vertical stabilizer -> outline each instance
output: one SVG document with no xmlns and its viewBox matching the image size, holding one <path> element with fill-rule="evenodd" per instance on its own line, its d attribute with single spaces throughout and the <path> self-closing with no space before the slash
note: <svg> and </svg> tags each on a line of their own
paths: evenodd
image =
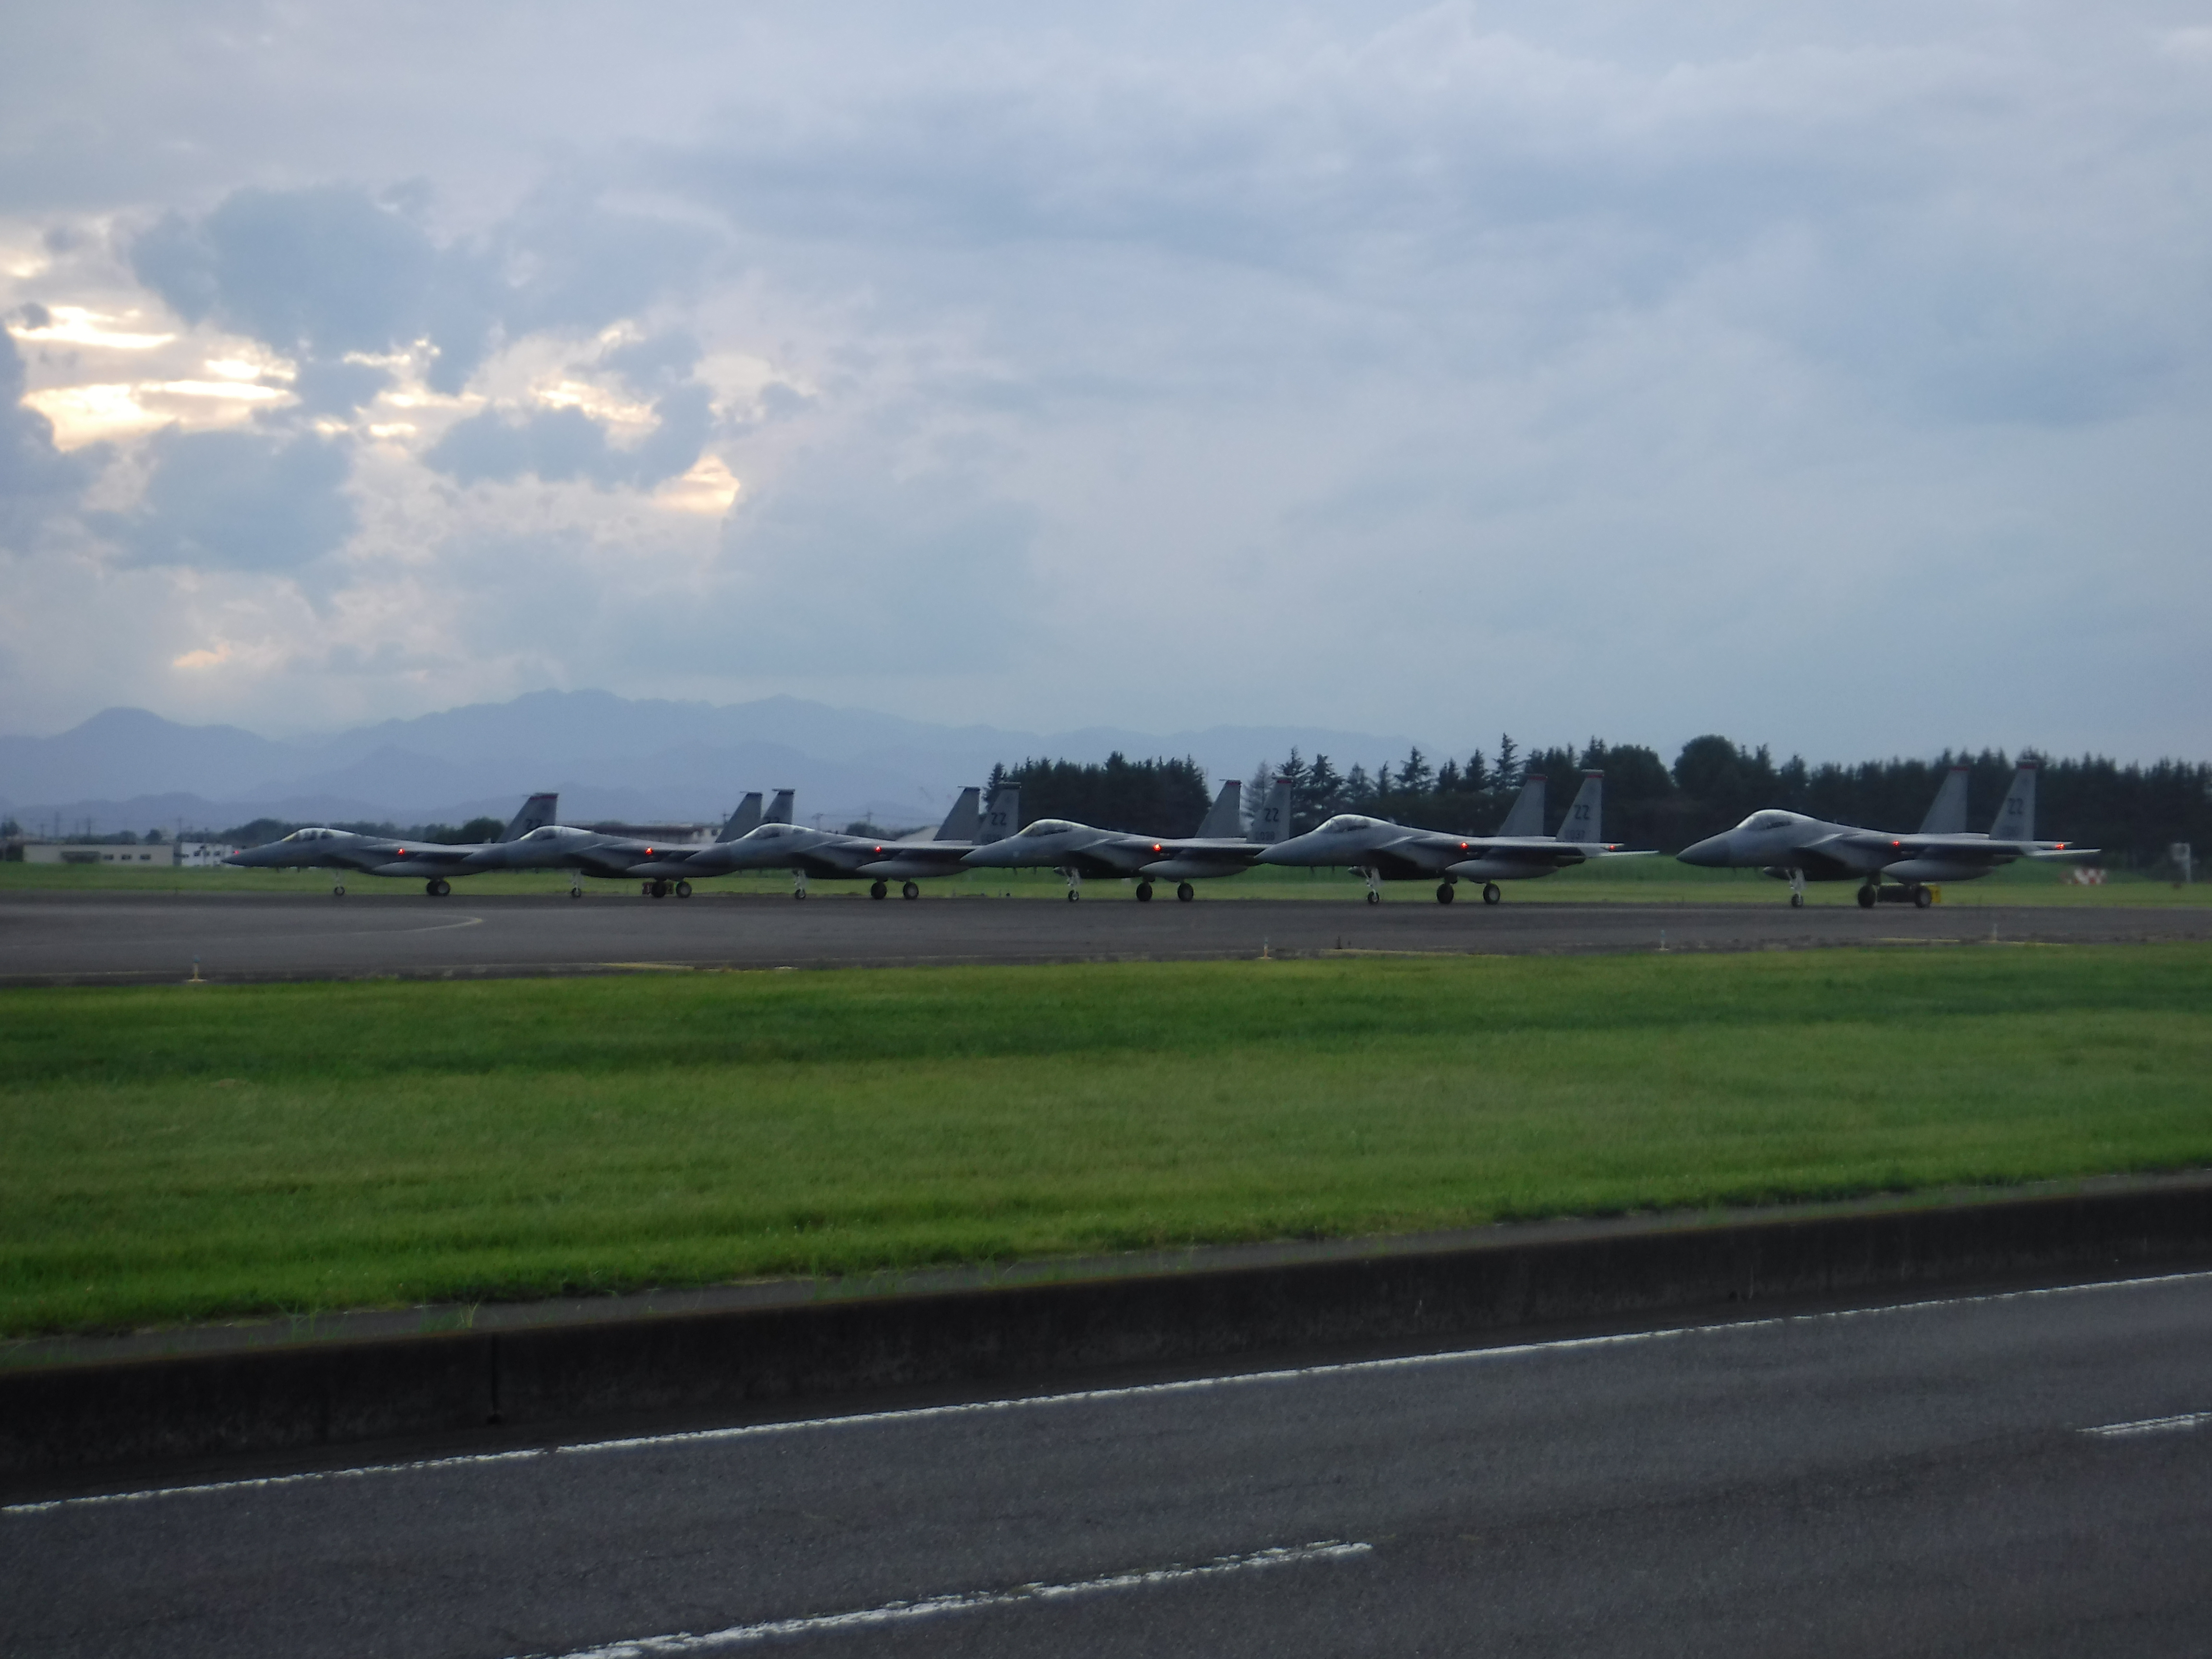
<svg viewBox="0 0 2212 1659">
<path fill-rule="evenodd" d="M 533 830 L 552 823 L 556 817 L 558 796 L 555 792 L 531 795 L 499 839 L 503 842 L 519 840 Z"/>
<path fill-rule="evenodd" d="M 1561 823 L 1557 838 L 1563 842 L 1586 844 L 1601 844 L 1601 802 L 1603 775 L 1602 770 L 1586 770 L 1583 780 Z"/>
<path fill-rule="evenodd" d="M 1924 835 L 1958 835 L 1966 833 L 1969 767 L 1960 765 L 1951 768 L 1928 810 L 1918 833 Z"/>
<path fill-rule="evenodd" d="M 1256 843 L 1271 845 L 1289 838 L 1292 787 L 1290 781 L 1278 777 L 1273 782 L 1260 806 L 1250 830 L 1250 839 Z"/>
<path fill-rule="evenodd" d="M 1546 779 L 1544 775 L 1533 774 L 1527 776 L 1518 797 L 1495 834 L 1501 837 L 1541 837 L 1545 836 L 1544 822 L 1546 812 Z"/>
<path fill-rule="evenodd" d="M 981 826 L 980 789 L 974 786 L 963 788 L 933 837 L 937 841 L 968 843 L 975 842 Z"/>
<path fill-rule="evenodd" d="M 763 797 L 761 792 L 749 792 L 727 821 L 717 838 L 720 842 L 732 842 L 749 833 L 763 822 Z"/>
<path fill-rule="evenodd" d="M 795 794 L 793 789 L 784 788 L 777 791 L 767 811 L 761 821 L 764 823 L 792 823 Z"/>
<path fill-rule="evenodd" d="M 1020 793 L 1018 785 L 1002 786 L 993 796 L 982 817 L 981 830 L 978 837 L 979 844 L 986 844 L 1008 837 L 1020 828 Z"/>
<path fill-rule="evenodd" d="M 1242 840 L 1244 833 L 1241 799 L 1241 781 L 1231 779 L 1223 783 L 1214 801 L 1196 830 L 1195 839 Z"/>
<path fill-rule="evenodd" d="M 2019 765 L 1990 832 L 1992 839 L 2025 842 L 2033 840 L 2036 785 L 2039 766 L 2032 762 Z"/>
</svg>

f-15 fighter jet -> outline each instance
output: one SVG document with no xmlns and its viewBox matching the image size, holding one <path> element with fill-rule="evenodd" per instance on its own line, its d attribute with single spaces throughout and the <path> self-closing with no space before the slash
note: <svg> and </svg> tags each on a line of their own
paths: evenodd
<svg viewBox="0 0 2212 1659">
<path fill-rule="evenodd" d="M 315 867 L 333 871 L 333 896 L 343 896 L 345 875 L 356 872 L 389 878 L 424 878 L 428 896 L 441 898 L 450 893 L 449 878 L 507 867 L 502 860 L 506 849 L 550 822 L 556 811 L 557 794 L 548 793 L 531 796 L 497 842 L 447 844 L 365 835 L 324 827 L 302 828 L 277 841 L 229 855 L 222 862 L 245 867 Z"/>
<path fill-rule="evenodd" d="M 1947 827 L 1964 818 L 1964 770 L 1956 770 L 1945 781 L 1919 834 L 1893 836 L 1772 809 L 1755 812 L 1734 829 L 1698 842 L 1676 854 L 1680 861 L 1709 868 L 1754 868 L 1790 883 L 1791 906 L 1802 906 L 1808 881 L 1859 881 L 1858 904 L 1869 909 L 1881 902 L 1909 902 L 1923 909 L 1934 901 L 1928 884 L 1977 878 L 2017 860 L 2062 860 L 2088 856 L 2099 850 L 2033 839 L 2037 763 L 2020 765 L 1988 835 L 1967 834 Z"/>
<path fill-rule="evenodd" d="M 1543 833 L 1547 781 L 1541 774 L 1529 775 L 1496 835 L 1476 836 L 1409 828 L 1358 814 L 1339 814 L 1307 834 L 1269 848 L 1259 861 L 1277 865 L 1349 868 L 1366 880 L 1368 903 L 1379 903 L 1382 882 L 1441 878 L 1435 893 L 1439 903 L 1453 902 L 1455 884 L 1462 878 L 1481 879 L 1485 903 L 1500 902 L 1499 880 L 1539 878 L 1596 858 L 1624 855 L 1618 845 L 1601 842 L 1602 773 L 1588 771 L 1556 836 Z"/>
<path fill-rule="evenodd" d="M 978 846 L 977 835 L 990 835 L 990 819 L 1010 819 L 1018 811 L 1014 790 L 1000 790 L 988 816 L 979 807 L 980 789 L 964 788 L 942 824 L 932 833 L 901 840 L 878 841 L 785 823 L 764 823 L 750 834 L 727 843 L 695 852 L 684 866 L 686 874 L 701 878 L 742 870 L 786 868 L 794 875 L 794 898 L 805 898 L 810 879 L 868 880 L 871 898 L 884 899 L 891 879 L 901 880 L 902 897 L 911 900 L 921 896 L 917 880 L 960 873 L 963 856 Z M 787 812 L 790 791 L 777 798 Z"/>
<path fill-rule="evenodd" d="M 1137 878 L 1135 896 L 1141 902 L 1152 900 L 1154 879 L 1176 879 L 1177 899 L 1188 902 L 1195 897 L 1194 879 L 1234 875 L 1248 869 L 1283 832 L 1289 816 L 1289 784 L 1277 781 L 1249 837 L 1243 830 L 1239 781 L 1225 781 L 1194 837 L 1158 838 L 1094 828 L 1065 819 L 1040 819 L 1001 841 L 969 852 L 961 861 L 973 868 L 1050 867 L 1066 878 L 1070 902 L 1079 898 L 1083 877 Z"/>
<path fill-rule="evenodd" d="M 688 899 L 692 889 L 684 876 L 691 857 L 748 834 L 763 822 L 760 792 L 750 792 L 726 822 L 715 842 L 704 848 L 696 843 L 660 844 L 581 828 L 549 823 L 502 850 L 501 867 L 510 869 L 565 869 L 571 874 L 571 898 L 581 898 L 583 878 L 641 878 L 645 896 L 659 899 L 672 893 Z M 767 822 L 787 819 L 793 793 L 781 791 L 769 811 Z"/>
</svg>

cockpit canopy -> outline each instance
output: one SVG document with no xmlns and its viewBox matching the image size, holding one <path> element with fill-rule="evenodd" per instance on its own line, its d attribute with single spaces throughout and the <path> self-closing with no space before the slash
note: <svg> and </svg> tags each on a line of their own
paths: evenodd
<svg viewBox="0 0 2212 1659">
<path fill-rule="evenodd" d="M 1324 822 L 1314 833 L 1325 834 L 1337 834 L 1348 833 L 1373 827 L 1378 821 L 1369 817 L 1355 814 L 1339 814 Z"/>
<path fill-rule="evenodd" d="M 1070 821 L 1053 819 L 1040 819 L 1030 823 L 1018 832 L 1021 836 L 1040 838 L 1079 830 L 1080 826 Z"/>
<path fill-rule="evenodd" d="M 1737 827 L 1746 830 L 1761 831 L 1784 829 L 1800 821 L 1798 815 L 1778 810 L 1765 810 L 1752 814 Z"/>
<path fill-rule="evenodd" d="M 325 827 L 309 827 L 298 830 L 282 838 L 286 842 L 301 842 L 337 837 L 342 832 Z"/>
</svg>

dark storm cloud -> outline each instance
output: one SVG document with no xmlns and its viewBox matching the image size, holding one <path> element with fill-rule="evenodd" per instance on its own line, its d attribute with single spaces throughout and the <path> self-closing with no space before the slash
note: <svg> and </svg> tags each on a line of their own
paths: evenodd
<svg viewBox="0 0 2212 1659">
<path fill-rule="evenodd" d="M 184 432 L 171 427 L 149 441 L 153 469 L 141 502 L 130 513 L 101 515 L 94 521 L 120 547 L 128 563 L 280 572 L 295 571 L 339 547 L 356 528 L 356 508 L 343 491 L 351 465 L 347 446 L 306 434 L 278 439 L 258 431 Z"/>
<path fill-rule="evenodd" d="M 653 404 L 659 423 L 641 445 L 626 450 L 610 442 L 605 427 L 577 407 L 542 410 L 518 417 L 489 409 L 454 425 L 424 458 L 426 465 L 465 485 L 483 481 L 509 481 L 528 474 L 550 483 L 584 480 L 604 489 L 629 486 L 648 489 L 686 471 L 696 461 L 713 424 L 709 392 L 701 385 L 690 384 L 672 388 Z"/>
</svg>

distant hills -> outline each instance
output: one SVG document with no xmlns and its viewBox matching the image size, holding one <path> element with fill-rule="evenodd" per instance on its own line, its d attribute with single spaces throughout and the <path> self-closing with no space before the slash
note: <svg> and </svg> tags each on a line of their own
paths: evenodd
<svg viewBox="0 0 2212 1659">
<path fill-rule="evenodd" d="M 33 831 L 58 821 L 65 832 L 226 826 L 263 816 L 302 821 L 367 819 L 459 823 L 479 815 L 505 817 L 532 790 L 560 789 L 564 819 L 703 820 L 726 814 L 747 789 L 796 788 L 801 818 L 914 825 L 939 817 L 963 785 L 982 782 L 994 763 L 1048 756 L 1090 762 L 1118 750 L 1131 756 L 1192 756 L 1217 782 L 1297 748 L 1328 752 L 1340 767 L 1401 758 L 1413 739 L 1307 727 L 1218 726 L 1159 735 L 1105 726 L 1054 733 L 934 724 L 781 696 L 735 705 L 623 698 L 604 691 L 544 692 L 294 741 L 272 740 L 233 726 L 181 726 L 142 708 L 111 708 L 55 737 L 0 737 L 0 810 Z"/>
</svg>

